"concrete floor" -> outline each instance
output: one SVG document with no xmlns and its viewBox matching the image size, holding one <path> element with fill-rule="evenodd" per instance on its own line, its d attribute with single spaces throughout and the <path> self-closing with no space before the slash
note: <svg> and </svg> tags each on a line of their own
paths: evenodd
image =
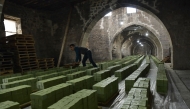
<svg viewBox="0 0 190 109">
<path fill-rule="evenodd" d="M 187 108 L 188 109 L 190 108 L 190 89 L 189 91 L 190 87 L 190 71 L 185 70 L 183 71 L 175 70 L 168 68 L 170 67 L 165 67 L 167 68 L 167 72 L 169 76 L 172 80 L 173 82 L 171 83 L 175 84 L 175 86 L 179 93 L 179 96 L 183 99 L 180 101 L 185 103 L 183 104 L 186 104 Z M 182 106 L 180 107 L 178 108 L 180 109 L 186 109 L 186 108 Z"/>
</svg>

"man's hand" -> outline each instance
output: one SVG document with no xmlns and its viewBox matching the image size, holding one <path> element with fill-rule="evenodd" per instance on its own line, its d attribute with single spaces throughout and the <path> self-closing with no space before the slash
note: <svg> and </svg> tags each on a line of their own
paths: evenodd
<svg viewBox="0 0 190 109">
<path fill-rule="evenodd" d="M 75 65 L 73 66 L 78 65 L 80 64 L 80 62 L 76 62 L 72 64 Z"/>
<path fill-rule="evenodd" d="M 80 64 L 80 60 L 79 62 L 74 63 L 76 64 Z"/>
</svg>

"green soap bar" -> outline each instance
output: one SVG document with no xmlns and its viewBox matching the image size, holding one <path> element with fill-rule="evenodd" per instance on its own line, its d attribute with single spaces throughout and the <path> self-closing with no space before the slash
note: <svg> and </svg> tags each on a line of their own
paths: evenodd
<svg viewBox="0 0 190 109">
<path fill-rule="evenodd" d="M 64 76 L 57 76 L 59 77 L 49 78 L 51 79 L 42 80 L 37 82 L 38 89 L 43 89 L 51 87 L 55 85 L 60 84 L 66 82 L 67 78 Z"/>
<path fill-rule="evenodd" d="M 70 80 L 78 78 L 86 75 L 86 72 L 84 71 L 80 71 L 70 74 L 67 75 L 68 80 Z"/>
<path fill-rule="evenodd" d="M 56 73 L 51 73 L 53 74 L 49 74 L 36 77 L 38 81 L 42 80 L 47 79 L 58 76 L 58 74 Z"/>
<path fill-rule="evenodd" d="M 11 101 L 3 101 L 5 102 L 1 102 L 0 105 L 0 109 L 20 109 L 19 104 L 19 103 Z"/>
<path fill-rule="evenodd" d="M 119 109 L 129 109 L 130 105 L 124 105 L 126 104 L 122 105 L 123 106 Z"/>
<path fill-rule="evenodd" d="M 139 106 L 138 109 L 149 109 L 147 107 Z"/>
</svg>

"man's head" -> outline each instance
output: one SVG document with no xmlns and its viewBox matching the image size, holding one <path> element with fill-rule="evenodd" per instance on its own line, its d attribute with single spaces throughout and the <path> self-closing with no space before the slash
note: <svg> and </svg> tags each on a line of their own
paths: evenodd
<svg viewBox="0 0 190 109">
<path fill-rule="evenodd" d="M 70 46 L 70 50 L 74 51 L 75 45 L 74 44 L 70 44 L 69 48 Z"/>
</svg>

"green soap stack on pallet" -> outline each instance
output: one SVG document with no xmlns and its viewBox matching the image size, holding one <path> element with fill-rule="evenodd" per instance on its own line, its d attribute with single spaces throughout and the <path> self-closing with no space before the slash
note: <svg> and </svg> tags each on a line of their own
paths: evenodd
<svg viewBox="0 0 190 109">
<path fill-rule="evenodd" d="M 106 62 L 102 62 L 104 63 L 99 63 L 99 68 L 102 70 L 106 70 L 108 67 L 108 63 Z"/>
<path fill-rule="evenodd" d="M 29 79 L 25 79 L 12 82 L 6 83 L 1 84 L 2 89 L 12 88 L 17 86 L 24 85 L 30 85 L 32 88 L 32 90 L 36 90 L 37 89 L 36 85 L 37 79 L 35 78 L 27 78 Z"/>
<path fill-rule="evenodd" d="M 149 109 L 150 106 L 148 97 L 148 93 L 147 89 L 141 88 L 132 88 L 129 93 L 127 98 L 125 100 L 123 106 L 119 109 Z"/>
<path fill-rule="evenodd" d="M 94 84 L 94 80 L 93 76 L 85 76 L 72 80 L 66 82 L 69 83 L 73 85 L 73 91 L 74 93 L 80 90 L 85 89 L 92 89 L 92 87 Z"/>
<path fill-rule="evenodd" d="M 138 78 L 138 79 L 135 83 L 133 87 L 136 88 L 141 88 L 150 89 L 150 79 L 148 78 Z"/>
<path fill-rule="evenodd" d="M 64 97 L 69 95 L 72 94 L 72 89 L 73 91 L 72 87 L 73 89 L 72 85 L 65 83 L 63 83 L 58 85 L 42 90 L 31 94 L 30 96 L 32 103 L 31 102 L 32 109 L 47 109 L 47 107 L 55 103 Z"/>
<path fill-rule="evenodd" d="M 103 80 L 111 76 L 110 70 L 102 70 L 98 72 L 97 71 L 94 75 L 94 78 L 95 82 L 98 82 Z"/>
<path fill-rule="evenodd" d="M 20 86 L 12 88 L 1 90 L 0 91 L 0 102 L 2 102 L 8 100 L 14 101 L 19 103 L 22 104 L 30 101 L 30 97 L 29 97 L 32 91 L 31 86 L 25 85 L 21 85 L 23 86 Z"/>
<path fill-rule="evenodd" d="M 122 67 L 128 66 L 134 63 L 138 58 L 134 58 L 122 64 Z"/>
<path fill-rule="evenodd" d="M 20 109 L 19 104 L 19 103 L 11 101 L 4 101 L 6 102 L 1 102 L 0 105 L 0 109 Z"/>
<path fill-rule="evenodd" d="M 26 75 L 18 76 L 14 77 L 6 78 L 3 79 L 3 83 L 13 82 L 19 80 L 27 79 L 28 78 L 32 78 L 34 76 L 30 74 Z"/>
<path fill-rule="evenodd" d="M 70 74 L 68 74 L 67 77 L 68 80 L 72 80 L 86 75 L 86 72 L 84 71 L 80 71 Z"/>
<path fill-rule="evenodd" d="M 97 94 L 95 90 L 89 90 L 83 89 L 85 90 L 82 90 L 76 93 L 63 98 L 56 103 L 48 107 L 48 109 L 96 109 L 98 108 L 97 101 Z"/>
<path fill-rule="evenodd" d="M 142 88 L 147 89 L 148 93 L 148 97 L 150 101 L 151 98 L 150 85 L 150 79 L 148 78 L 139 78 L 134 84 L 133 88 Z"/>
<path fill-rule="evenodd" d="M 161 94 L 167 94 L 168 88 L 168 81 L 164 66 L 164 64 L 159 64 L 157 76 L 157 92 Z"/>
<path fill-rule="evenodd" d="M 59 77 L 49 78 L 51 79 L 42 80 L 37 82 L 37 88 L 41 90 L 47 88 L 51 87 L 55 85 L 63 83 L 67 81 L 67 77 L 63 76 L 57 76 Z"/>
<path fill-rule="evenodd" d="M 142 62 L 145 57 L 146 56 L 143 56 L 136 61 L 133 63 L 137 65 L 137 67 L 141 67 L 140 66 Z"/>
<path fill-rule="evenodd" d="M 79 71 L 84 71 L 90 68 L 92 68 L 92 66 L 84 66 L 86 67 L 81 66 L 76 68 L 78 72 Z"/>
<path fill-rule="evenodd" d="M 60 72 L 68 70 L 71 70 L 71 68 L 68 68 L 60 67 L 55 69 L 57 70 L 55 71 Z"/>
<path fill-rule="evenodd" d="M 165 70 L 164 63 L 162 62 L 157 58 L 153 56 L 151 56 L 151 57 L 157 66 L 158 67 L 157 78 L 157 92 L 161 94 L 167 94 L 168 88 L 168 81 L 167 76 Z"/>
<path fill-rule="evenodd" d="M 52 78 L 58 76 L 58 74 L 56 73 L 51 73 L 53 74 L 49 74 L 36 77 L 38 81 L 47 79 Z"/>
<path fill-rule="evenodd" d="M 98 68 L 90 68 L 92 69 L 87 69 L 86 71 L 87 75 L 95 75 L 93 74 L 97 72 L 101 70 Z"/>
<path fill-rule="evenodd" d="M 109 67 L 106 69 L 110 70 L 111 75 L 114 75 L 115 71 L 123 67 L 121 66 L 123 65 L 116 65 Z"/>
<path fill-rule="evenodd" d="M 116 71 L 115 72 L 115 76 L 119 78 L 119 81 L 121 81 L 128 76 L 137 69 L 135 64 L 131 64 L 131 65 L 125 67 Z"/>
<path fill-rule="evenodd" d="M 157 58 L 153 56 L 151 56 L 151 57 L 157 66 L 158 68 L 159 64 L 165 64 L 162 62 Z"/>
<path fill-rule="evenodd" d="M 4 83 L 3 82 L 3 79 L 8 78 L 19 76 L 22 74 L 9 74 L 11 75 L 0 76 L 0 84 Z"/>
<path fill-rule="evenodd" d="M 150 60 L 149 56 L 146 56 L 146 64 L 150 64 Z"/>
<path fill-rule="evenodd" d="M 140 77 L 145 77 L 148 72 L 149 69 L 148 68 L 149 64 L 144 64 L 144 65 L 140 67 L 129 76 L 125 79 L 125 91 L 128 92 L 133 86 L 136 80 Z"/>
<path fill-rule="evenodd" d="M 115 94 L 118 92 L 118 78 L 116 77 L 110 77 L 94 85 L 93 86 L 93 90 L 97 90 L 98 97 L 98 101 L 101 102 L 105 102 L 109 99 Z"/>
<path fill-rule="evenodd" d="M 71 74 L 78 71 L 77 69 L 70 69 L 68 70 L 67 70 L 59 72 L 58 73 L 59 76 L 62 75 L 66 76 L 67 74 Z"/>
</svg>

